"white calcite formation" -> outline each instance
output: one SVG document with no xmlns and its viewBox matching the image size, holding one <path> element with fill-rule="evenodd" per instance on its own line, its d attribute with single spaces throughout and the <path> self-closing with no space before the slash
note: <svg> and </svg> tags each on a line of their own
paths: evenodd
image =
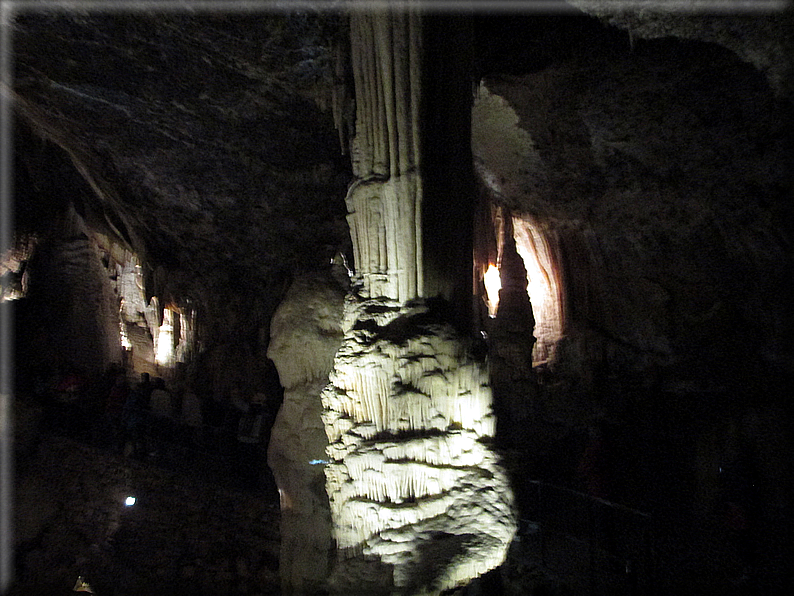
<svg viewBox="0 0 794 596">
<path fill-rule="evenodd" d="M 466 342 L 418 297 L 430 295 L 460 298 L 455 280 L 467 278 L 454 269 L 455 257 L 427 261 L 422 238 L 434 238 L 438 253 L 451 229 L 436 225 L 426 229 L 422 222 L 439 223 L 432 206 L 443 200 L 445 212 L 465 220 L 463 205 L 452 205 L 449 195 L 466 195 L 466 185 L 454 186 L 465 175 L 440 158 L 449 154 L 467 155 L 456 142 L 469 145 L 443 126 L 427 128 L 437 97 L 423 92 L 435 65 L 426 43 L 433 28 L 417 11 L 354 12 L 350 19 L 351 74 L 355 84 L 355 135 L 349 142 L 355 178 L 346 196 L 358 294 L 349 298 L 345 318 L 345 339 L 336 355 L 329 383 L 322 395 L 323 419 L 329 443 L 326 477 L 337 557 L 329 582 L 330 591 L 340 594 L 430 594 L 461 585 L 501 564 L 515 529 L 511 489 L 494 453 L 486 446 L 496 427 L 485 364 L 471 357 Z M 438 77 L 444 81 L 430 86 L 438 97 L 442 88 L 455 92 L 455 76 Z M 456 231 L 448 240 L 468 257 L 465 233 Z M 342 127 L 344 93 L 337 93 L 337 126 Z M 431 130 L 445 149 L 421 140 Z M 425 150 L 429 153 L 435 174 L 422 167 Z M 431 184 L 444 175 L 444 193 Z M 445 96 L 443 110 L 447 117 L 451 111 Z"/>
<path fill-rule="evenodd" d="M 421 182 L 416 173 L 409 173 L 384 180 L 379 178 L 360 179 L 350 187 L 346 197 L 346 204 L 349 212 L 347 218 L 351 233 L 357 277 L 362 281 L 362 293 L 372 296 L 386 296 L 404 301 L 417 295 L 421 289 L 420 266 L 421 250 L 420 241 L 421 235 L 418 228 L 418 205 L 421 198 Z"/>
<path fill-rule="evenodd" d="M 357 303 L 350 297 L 346 314 L 347 331 L 322 398 L 330 461 L 325 470 L 338 558 L 331 580 L 332 589 L 339 593 L 383 593 L 404 594 L 435 593 L 464 584 L 501 564 L 515 531 L 512 494 L 507 478 L 487 441 L 495 434 L 487 367 L 470 355 L 467 343 L 418 299 L 403 306 L 386 298 Z"/>
<path fill-rule="evenodd" d="M 331 275 L 314 274 L 296 278 L 271 320 L 271 339 L 267 354 L 277 368 L 284 391 L 284 400 L 273 426 L 268 447 L 268 464 L 273 472 L 281 499 L 281 546 L 279 566 L 283 594 L 309 594 L 323 591 L 329 572 L 329 561 L 332 550 L 329 509 L 322 464 L 326 457 L 325 449 L 328 444 L 323 425 L 320 395 L 328 380 L 335 354 L 342 341 L 344 290 Z"/>
<path fill-rule="evenodd" d="M 358 181 L 349 189 L 346 199 L 356 272 L 362 283 L 362 292 L 370 296 L 387 296 L 403 302 L 423 293 L 421 216 L 422 182 L 418 173 L 420 161 L 420 145 L 419 110 L 421 98 L 421 29 L 419 16 L 411 11 L 355 12 L 350 19 L 352 74 L 355 81 L 356 109 L 355 136 L 351 141 L 352 166 Z"/>
</svg>

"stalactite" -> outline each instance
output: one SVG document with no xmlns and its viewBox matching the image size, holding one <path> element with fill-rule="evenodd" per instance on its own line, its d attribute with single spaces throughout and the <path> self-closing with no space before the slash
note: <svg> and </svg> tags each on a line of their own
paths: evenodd
<svg viewBox="0 0 794 596">
<path fill-rule="evenodd" d="M 387 143 L 389 175 L 393 178 L 399 175 L 399 160 L 397 140 L 397 129 L 395 111 L 397 98 L 396 94 L 392 39 L 393 20 L 398 18 L 387 13 L 381 17 L 374 20 L 374 27 L 376 47 L 379 64 L 378 72 L 383 106 L 383 116 L 385 120 L 384 136 Z"/>
<path fill-rule="evenodd" d="M 421 142 L 419 126 L 419 115 L 421 96 L 421 76 L 420 57 L 422 53 L 422 45 L 421 41 L 422 31 L 421 21 L 419 15 L 412 11 L 407 14 L 408 22 L 409 54 L 408 68 L 410 93 L 410 122 L 411 142 L 413 153 L 412 165 L 417 168 L 421 166 L 421 155 L 420 150 Z"/>
</svg>

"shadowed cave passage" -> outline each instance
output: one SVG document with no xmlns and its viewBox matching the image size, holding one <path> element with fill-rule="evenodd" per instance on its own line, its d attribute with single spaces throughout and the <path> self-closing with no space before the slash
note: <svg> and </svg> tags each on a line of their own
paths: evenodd
<svg viewBox="0 0 794 596">
<path fill-rule="evenodd" d="M 791 418 L 786 405 L 792 378 L 791 140 L 790 13 L 746 15 L 621 11 L 584 0 L 570 0 L 566 15 L 461 15 L 303 13 L 125 14 L 19 11 L 13 17 L 13 221 L 10 241 L 2 248 L 3 308 L 14 316 L 15 532 L 15 593 L 70 590 L 81 573 L 99 594 L 148 594 L 152 585 L 174 593 L 325 593 L 359 580 L 369 593 L 610 593 L 782 594 L 791 581 Z M 166 380 L 177 434 L 158 436 L 171 464 L 101 448 L 111 386 L 103 384 L 112 363 L 133 388 L 143 372 Z M 256 446 L 260 477 L 274 476 L 265 498 L 242 487 L 242 470 L 222 458 L 253 453 L 245 440 L 260 401 L 266 412 Z M 183 440 L 193 440 L 182 411 L 191 392 L 202 407 L 201 456 L 182 467 Z M 501 269 L 499 308 L 489 318 L 482 277 L 491 264 Z M 115 498 L 131 479 L 149 487 L 129 516 Z M 385 529 L 378 506 L 398 503 L 410 520 L 390 518 Z M 43 427 L 65 409 L 80 416 L 58 418 L 67 436 Z"/>
</svg>

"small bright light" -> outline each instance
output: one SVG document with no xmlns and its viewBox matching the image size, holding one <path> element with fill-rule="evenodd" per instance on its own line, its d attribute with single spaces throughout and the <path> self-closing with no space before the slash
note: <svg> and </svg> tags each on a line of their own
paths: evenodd
<svg viewBox="0 0 794 596">
<path fill-rule="evenodd" d="M 485 273 L 483 279 L 485 285 L 488 303 L 489 316 L 493 317 L 496 315 L 499 299 L 499 292 L 501 288 L 501 280 L 498 268 L 494 264 L 490 264 L 488 269 Z"/>
<path fill-rule="evenodd" d="M 125 500 L 125 505 L 129 507 L 129 506 L 133 506 L 136 502 L 136 498 L 133 496 L 127 496 Z"/>
</svg>

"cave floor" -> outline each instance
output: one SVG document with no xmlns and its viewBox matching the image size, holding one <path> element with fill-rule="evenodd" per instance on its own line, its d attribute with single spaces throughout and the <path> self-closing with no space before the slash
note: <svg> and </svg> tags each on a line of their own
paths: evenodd
<svg viewBox="0 0 794 596">
<path fill-rule="evenodd" d="M 141 594 L 279 594 L 278 561 L 280 542 L 278 495 L 266 478 L 255 487 L 240 473 L 241 467 L 230 449 L 213 454 L 202 446 L 190 450 L 174 440 L 147 444 L 140 456 L 133 457 L 93 428 L 64 428 L 63 421 L 42 418 L 47 424 L 42 424 L 35 442 L 27 442 L 16 458 L 14 522 L 16 581 L 9 594 L 69 594 L 81 575 L 98 595 L 129 596 Z M 134 506 L 124 505 L 128 496 L 136 499 Z"/>
<path fill-rule="evenodd" d="M 266 477 L 254 488 L 240 474 L 233 443 L 209 432 L 198 447 L 188 448 L 176 440 L 148 443 L 138 456 L 128 455 L 89 424 L 76 431 L 57 418 L 52 425 L 42 424 L 34 442 L 28 442 L 17 458 L 15 505 L 16 583 L 9 594 L 70 593 L 78 576 L 84 576 L 98 595 L 129 596 L 141 594 L 279 594 L 278 560 L 280 543 L 278 494 Z M 528 481 L 519 503 L 520 527 L 503 566 L 491 574 L 499 577 L 495 591 L 484 577 L 455 594 L 491 593 L 496 594 L 646 594 L 677 593 L 738 595 L 755 593 L 753 583 L 727 547 L 701 528 L 688 527 L 679 520 L 652 519 L 637 511 L 603 502 L 563 487 Z M 135 495 L 137 504 L 126 508 L 124 498 Z"/>
</svg>

